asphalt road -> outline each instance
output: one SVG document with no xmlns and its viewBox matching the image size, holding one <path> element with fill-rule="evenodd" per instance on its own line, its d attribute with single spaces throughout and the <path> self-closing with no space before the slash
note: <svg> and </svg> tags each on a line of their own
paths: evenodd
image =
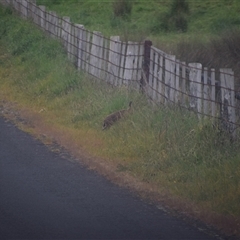
<svg viewBox="0 0 240 240">
<path fill-rule="evenodd" d="M 21 131 L 0 116 L 0 239 L 124 239 L 218 239 L 201 231 L 180 219 L 171 216 L 152 205 L 146 203 L 126 190 L 120 188 L 96 173 L 87 169 L 76 162 L 63 158 L 58 154 L 51 151 L 44 145 L 26 133 Z"/>
</svg>

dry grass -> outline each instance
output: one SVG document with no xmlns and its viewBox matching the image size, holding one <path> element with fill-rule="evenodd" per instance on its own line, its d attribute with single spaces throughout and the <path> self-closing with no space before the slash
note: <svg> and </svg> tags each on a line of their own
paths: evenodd
<svg viewBox="0 0 240 240">
<path fill-rule="evenodd" d="M 240 74 L 239 65 L 240 49 L 239 45 L 240 37 L 240 29 L 230 29 L 223 32 L 217 37 L 209 37 L 203 40 L 200 36 L 194 37 L 190 39 L 180 39 L 179 43 L 174 47 L 176 48 L 171 50 L 175 53 L 180 60 L 188 62 L 198 62 L 202 63 L 204 67 L 219 69 L 220 68 L 232 68 L 234 72 L 237 86 L 240 86 Z"/>
</svg>

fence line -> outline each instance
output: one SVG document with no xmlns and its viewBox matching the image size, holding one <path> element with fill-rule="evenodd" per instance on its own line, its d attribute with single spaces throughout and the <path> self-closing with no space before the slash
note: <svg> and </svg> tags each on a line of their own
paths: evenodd
<svg viewBox="0 0 240 240">
<path fill-rule="evenodd" d="M 174 55 L 170 55 L 153 46 L 151 41 L 139 42 L 122 42 L 119 36 L 104 37 L 101 32 L 93 31 L 89 31 L 82 25 L 72 23 L 69 17 L 59 17 L 54 11 L 47 11 L 45 6 L 37 6 L 36 0 L 5 0 L 4 4 L 13 8 L 24 18 L 32 21 L 46 32 L 52 37 L 61 41 L 68 55 L 69 60 L 74 63 L 77 69 L 85 71 L 99 80 L 103 80 L 114 86 L 125 85 L 143 91 L 155 104 L 171 105 L 177 105 L 195 112 L 199 119 L 209 117 L 219 120 L 221 127 L 229 132 L 235 137 L 237 133 L 236 129 L 240 126 L 240 108 L 236 98 L 239 94 L 234 87 L 234 72 L 230 69 L 222 68 L 218 71 L 204 67 L 199 63 L 186 63 L 179 60 Z"/>
</svg>

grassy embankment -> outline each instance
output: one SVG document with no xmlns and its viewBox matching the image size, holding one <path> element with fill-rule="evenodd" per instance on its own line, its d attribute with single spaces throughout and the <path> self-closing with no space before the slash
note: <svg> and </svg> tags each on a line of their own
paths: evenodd
<svg viewBox="0 0 240 240">
<path fill-rule="evenodd" d="M 161 189 L 165 188 L 174 196 L 185 199 L 198 205 L 202 209 L 206 209 L 228 217 L 239 218 L 240 214 L 239 202 L 240 198 L 240 160 L 239 142 L 232 143 L 211 128 L 211 124 L 207 122 L 203 125 L 198 122 L 194 115 L 175 109 L 174 111 L 164 108 L 159 111 L 149 106 L 147 100 L 140 93 L 128 91 L 124 88 L 118 89 L 112 89 L 104 83 L 96 83 L 82 73 L 77 72 L 68 61 L 59 43 L 46 37 L 30 23 L 21 21 L 8 10 L 0 8 L 0 85 L 0 98 L 15 101 L 19 104 L 39 113 L 49 124 L 68 132 L 76 144 L 80 145 L 93 155 L 102 157 L 108 161 L 117 165 L 119 171 L 126 171 L 144 181 L 156 184 Z M 127 106 L 129 99 L 133 101 L 134 110 L 125 121 L 121 121 L 107 131 L 102 131 L 101 126 L 103 118 L 111 112 Z"/>
</svg>

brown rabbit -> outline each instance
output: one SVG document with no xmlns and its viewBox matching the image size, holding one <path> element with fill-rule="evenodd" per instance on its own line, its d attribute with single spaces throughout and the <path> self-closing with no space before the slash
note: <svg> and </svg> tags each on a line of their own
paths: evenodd
<svg viewBox="0 0 240 240">
<path fill-rule="evenodd" d="M 113 113 L 109 115 L 104 119 L 103 123 L 102 130 L 104 130 L 112 126 L 114 122 L 115 122 L 122 118 L 126 113 L 130 111 L 132 103 L 132 101 L 130 101 L 128 109 L 123 109 Z"/>
</svg>

